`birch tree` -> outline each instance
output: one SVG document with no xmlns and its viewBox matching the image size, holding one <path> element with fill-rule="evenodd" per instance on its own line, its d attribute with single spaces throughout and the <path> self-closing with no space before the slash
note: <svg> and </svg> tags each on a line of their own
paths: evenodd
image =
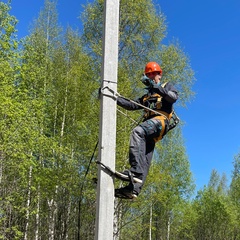
<svg viewBox="0 0 240 240">
<path fill-rule="evenodd" d="M 19 238 L 22 237 L 22 233 L 18 223 L 22 221 L 25 218 L 15 211 L 16 204 L 18 205 L 18 209 L 24 212 L 24 207 L 21 203 L 21 193 L 23 189 L 20 183 L 21 174 L 18 172 L 23 166 L 26 158 L 23 154 L 23 150 L 25 146 L 21 144 L 26 135 L 24 136 L 20 133 L 27 126 L 23 124 L 26 109 L 23 107 L 19 97 L 17 86 L 18 82 L 18 72 L 19 66 L 17 49 L 18 45 L 18 41 L 16 37 L 16 26 L 17 22 L 16 18 L 9 13 L 11 6 L 0 1 L 0 67 L 1 71 L 0 76 L 0 154 L 0 206 L 1 211 L 0 224 L 0 238 L 6 239 L 10 239 L 15 236 Z"/>
<path fill-rule="evenodd" d="M 198 192 L 198 195 L 195 200 L 193 206 L 197 213 L 197 218 L 195 228 L 195 238 L 200 239 L 233 239 L 232 228 L 234 220 L 232 213 L 231 215 L 232 207 L 229 196 L 221 189 L 222 181 L 225 177 L 221 177 L 217 172 L 213 170 L 209 182 L 209 186 L 204 188 Z"/>
<path fill-rule="evenodd" d="M 22 82 L 21 87 L 28 92 L 28 101 L 31 106 L 31 112 L 35 118 L 37 131 L 34 152 L 36 168 L 34 174 L 36 194 L 36 201 L 32 205 L 32 211 L 38 212 L 35 216 L 37 225 L 31 227 L 36 229 L 35 240 L 40 234 L 50 239 L 66 239 L 75 236 L 78 227 L 77 220 L 79 215 L 87 215 L 83 212 L 89 210 L 89 204 L 95 191 L 91 190 L 89 195 L 85 194 L 85 208 L 81 208 L 82 212 L 78 211 L 78 202 L 84 197 L 79 195 L 82 181 L 91 155 L 97 140 L 96 137 L 97 133 L 96 128 L 98 112 L 97 87 L 92 68 L 93 63 L 83 51 L 78 33 L 69 28 L 64 35 L 57 23 L 56 3 L 46 0 L 44 9 L 40 12 L 39 17 L 36 21 L 30 36 L 25 41 L 23 52 L 23 63 L 21 71 Z M 93 233 L 84 231 L 81 232 L 88 235 Z M 87 222 L 85 228 L 90 228 Z"/>
</svg>

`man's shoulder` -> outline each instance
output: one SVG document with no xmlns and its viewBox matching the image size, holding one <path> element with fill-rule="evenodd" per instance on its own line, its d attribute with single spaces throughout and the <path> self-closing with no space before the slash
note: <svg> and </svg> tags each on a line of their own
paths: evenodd
<svg viewBox="0 0 240 240">
<path fill-rule="evenodd" d="M 177 91 L 173 83 L 171 82 L 163 82 L 165 83 L 161 84 L 162 87 L 166 89 L 171 91 L 172 90 Z"/>
<path fill-rule="evenodd" d="M 165 82 L 161 84 L 162 85 L 160 86 L 164 88 L 168 83 L 169 85 L 169 82 Z"/>
</svg>

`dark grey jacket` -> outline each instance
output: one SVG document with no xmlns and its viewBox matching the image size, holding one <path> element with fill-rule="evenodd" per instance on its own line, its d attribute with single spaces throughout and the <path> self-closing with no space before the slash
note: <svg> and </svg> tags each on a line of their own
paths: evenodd
<svg viewBox="0 0 240 240">
<path fill-rule="evenodd" d="M 155 85 L 153 85 L 153 87 L 148 90 L 148 93 L 139 98 L 135 100 L 134 101 L 154 110 L 159 110 L 159 108 L 157 108 L 156 103 L 158 98 L 156 94 L 160 95 L 162 97 L 161 101 L 162 105 L 160 110 L 165 112 L 169 114 L 172 112 L 173 108 L 173 104 L 177 101 L 178 97 L 178 93 L 174 86 L 170 83 L 168 82 L 164 87 Z M 142 109 L 142 107 L 122 97 L 118 97 L 117 100 L 117 104 L 122 107 L 128 110 L 135 110 Z"/>
</svg>

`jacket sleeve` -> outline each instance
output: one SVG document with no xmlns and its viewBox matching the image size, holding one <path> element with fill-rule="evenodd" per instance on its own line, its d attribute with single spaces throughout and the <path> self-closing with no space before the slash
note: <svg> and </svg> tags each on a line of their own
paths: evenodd
<svg viewBox="0 0 240 240">
<path fill-rule="evenodd" d="M 118 97 L 117 100 L 117 105 L 121 106 L 122 107 L 127 110 L 136 110 L 141 109 L 141 107 L 135 104 L 127 99 L 126 99 L 122 97 Z M 135 102 L 140 103 L 140 101 L 142 100 L 139 99 L 135 100 Z"/>
<path fill-rule="evenodd" d="M 178 93 L 174 86 L 170 83 L 167 83 L 165 87 L 154 85 L 153 88 L 154 92 L 155 92 L 159 94 L 167 101 L 171 103 L 175 103 L 177 101 L 178 97 Z"/>
</svg>

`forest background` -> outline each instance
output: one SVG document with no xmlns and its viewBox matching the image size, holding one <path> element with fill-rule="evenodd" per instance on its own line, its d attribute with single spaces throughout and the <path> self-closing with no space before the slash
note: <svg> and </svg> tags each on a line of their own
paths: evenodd
<svg viewBox="0 0 240 240">
<path fill-rule="evenodd" d="M 56 2 L 47 0 L 29 35 L 20 41 L 16 35 L 17 19 L 10 14 L 11 3 L 0 3 L 0 56 L 1 60 L 0 87 L 0 130 L 0 239 L 93 239 L 95 222 L 96 189 L 92 179 L 96 177 L 97 167 L 94 163 L 97 157 L 96 147 L 98 136 L 99 107 L 98 90 L 101 81 L 99 74 L 101 67 L 103 16 L 103 1 L 99 0 L 87 5 L 82 15 L 83 34 L 69 28 L 63 29 L 59 26 Z M 236 155 L 233 161 L 232 178 L 228 186 L 225 175 L 213 170 L 208 183 L 194 195 L 195 186 L 182 134 L 183 122 L 163 140 L 157 147 L 152 166 L 144 190 L 136 202 L 116 201 L 114 239 L 240 239 L 240 184 L 239 173 L 240 154 Z M 143 87 L 139 80 L 145 63 L 153 58 L 160 63 L 165 72 L 163 81 L 172 81 L 180 91 L 179 107 L 186 106 L 194 95 L 192 88 L 195 78 L 189 60 L 178 42 L 163 44 L 167 28 L 164 14 L 160 14 L 156 6 L 151 1 L 143 0 L 136 2 L 122 0 L 120 8 L 120 14 L 118 86 L 119 92 L 132 99 L 143 93 Z M 118 169 L 127 167 L 129 134 L 135 123 L 132 119 L 138 120 L 140 113 L 126 113 L 128 117 L 118 111 L 117 134 L 117 165 Z"/>
</svg>

